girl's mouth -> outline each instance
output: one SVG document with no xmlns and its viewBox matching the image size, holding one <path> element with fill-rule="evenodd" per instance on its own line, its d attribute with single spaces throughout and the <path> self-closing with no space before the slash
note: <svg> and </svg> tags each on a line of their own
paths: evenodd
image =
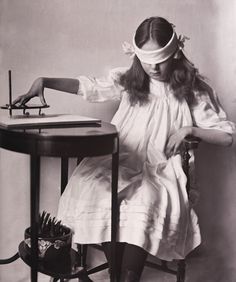
<svg viewBox="0 0 236 282">
<path fill-rule="evenodd" d="M 154 73 L 150 73 L 150 76 L 154 77 L 158 77 L 162 74 L 160 72 L 156 72 Z"/>
</svg>

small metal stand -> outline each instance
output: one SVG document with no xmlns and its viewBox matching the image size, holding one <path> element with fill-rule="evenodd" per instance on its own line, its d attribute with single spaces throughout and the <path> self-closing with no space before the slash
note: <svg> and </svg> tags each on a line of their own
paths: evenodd
<svg viewBox="0 0 236 282">
<path fill-rule="evenodd" d="M 16 105 L 12 105 L 12 77 L 11 70 L 8 71 L 9 89 L 9 103 L 3 106 L 1 106 L 1 109 L 4 109 L 9 111 L 9 117 L 12 118 L 19 118 L 26 117 L 24 118 L 30 117 L 30 113 L 29 110 L 37 110 L 38 108 L 38 114 L 35 116 L 39 117 L 43 117 L 44 115 L 44 113 L 42 113 L 42 109 L 49 108 L 50 106 L 46 104 L 47 105 L 37 104 L 26 104 L 18 106 Z M 21 110 L 23 111 L 23 115 L 18 115 L 12 116 L 13 110 Z"/>
</svg>

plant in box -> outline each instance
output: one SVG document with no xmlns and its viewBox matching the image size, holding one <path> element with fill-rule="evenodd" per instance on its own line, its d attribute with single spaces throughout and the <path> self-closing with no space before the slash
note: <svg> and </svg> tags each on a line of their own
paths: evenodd
<svg viewBox="0 0 236 282">
<path fill-rule="evenodd" d="M 55 217 L 52 218 L 50 214 L 44 211 L 39 216 L 38 241 L 38 253 L 39 259 L 46 261 L 51 261 L 56 259 L 57 261 L 61 259 L 68 258 L 70 253 L 72 238 L 72 234 L 71 229 L 61 224 L 61 221 L 57 221 Z M 26 250 L 30 255 L 31 245 L 31 229 L 30 227 L 25 230 L 24 240 Z"/>
</svg>

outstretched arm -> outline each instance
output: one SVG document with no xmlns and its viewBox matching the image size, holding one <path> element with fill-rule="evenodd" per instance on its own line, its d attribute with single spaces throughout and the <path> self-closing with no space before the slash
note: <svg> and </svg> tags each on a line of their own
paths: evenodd
<svg viewBox="0 0 236 282">
<path fill-rule="evenodd" d="M 41 77 L 44 88 L 48 88 L 60 91 L 67 92 L 73 94 L 77 94 L 79 86 L 79 80 L 70 78 L 42 78 Z"/>
<path fill-rule="evenodd" d="M 13 105 L 17 104 L 22 105 L 26 104 L 29 100 L 33 98 L 38 96 L 40 99 L 42 104 L 45 105 L 46 103 L 44 96 L 44 88 L 48 88 L 69 93 L 73 94 L 77 94 L 79 87 L 79 80 L 75 79 L 67 78 L 54 78 L 40 77 L 35 80 L 32 85 L 29 91 L 25 94 L 18 97 L 13 101 Z"/>
</svg>

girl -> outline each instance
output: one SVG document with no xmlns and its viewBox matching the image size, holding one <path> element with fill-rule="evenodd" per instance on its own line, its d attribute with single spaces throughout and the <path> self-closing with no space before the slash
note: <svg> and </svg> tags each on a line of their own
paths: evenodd
<svg viewBox="0 0 236 282">
<path fill-rule="evenodd" d="M 231 145 L 234 124 L 227 120 L 226 116 L 213 90 L 206 83 L 195 67 L 185 56 L 182 51 L 184 38 L 177 36 L 172 24 L 160 17 L 151 17 L 142 22 L 137 29 L 133 39 L 132 55 L 134 61 L 129 69 L 120 68 L 111 71 L 108 78 L 98 79 L 82 76 L 77 79 L 39 78 L 34 82 L 28 93 L 17 98 L 14 103 L 24 104 L 35 96 L 39 96 L 42 102 L 46 104 L 43 93 L 45 87 L 80 95 L 92 102 L 101 102 L 109 99 L 120 100 L 120 106 L 112 120 L 118 129 L 120 138 L 119 193 L 118 259 L 117 276 L 122 272 L 121 281 L 139 281 L 147 255 L 151 254 L 165 260 L 182 259 L 201 242 L 199 227 L 196 215 L 189 204 L 185 187 L 186 183 L 186 178 L 181 166 L 181 160 L 179 152 L 181 143 L 187 135 L 192 135 L 210 143 L 227 146 Z M 85 158 L 75 170 L 60 200 L 58 212 L 58 216 L 63 222 L 74 230 L 74 242 L 81 244 L 102 243 L 109 262 L 110 218 L 110 156 Z M 121 271 L 121 261 L 123 261 L 123 267 Z"/>
</svg>

